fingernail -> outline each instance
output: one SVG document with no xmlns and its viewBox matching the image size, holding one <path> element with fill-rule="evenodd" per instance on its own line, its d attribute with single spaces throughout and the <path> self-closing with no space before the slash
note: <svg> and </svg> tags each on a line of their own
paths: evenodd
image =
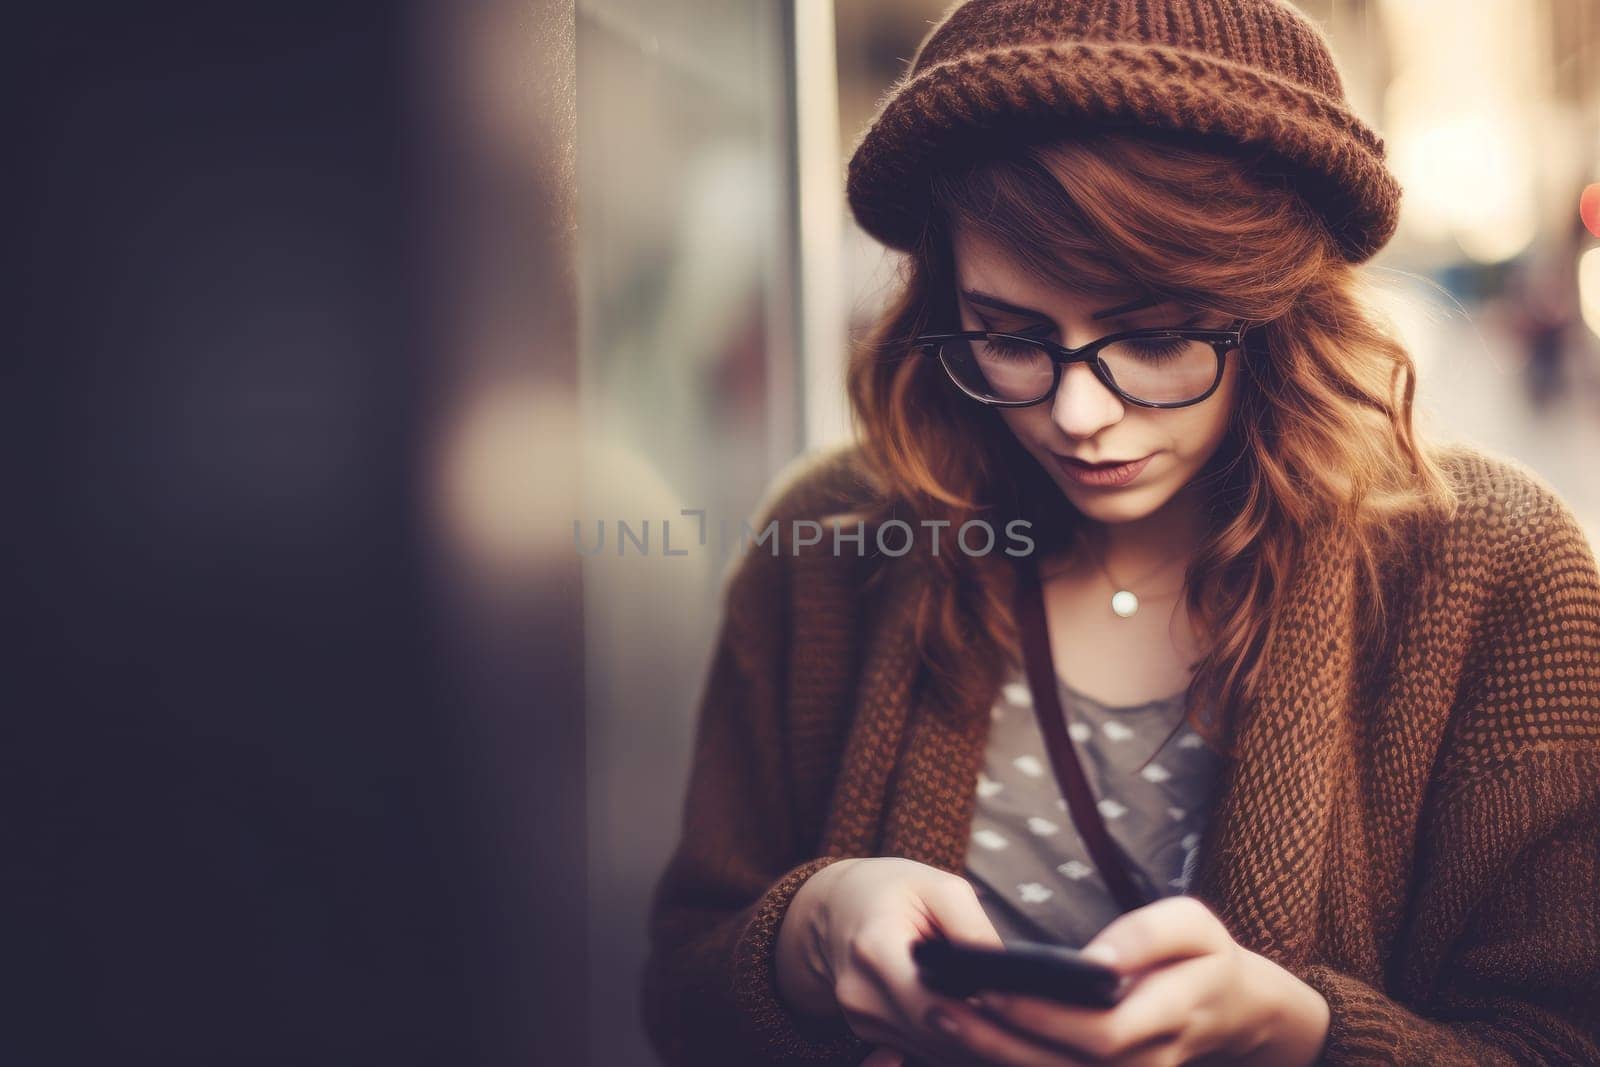
<svg viewBox="0 0 1600 1067">
<path fill-rule="evenodd" d="M 1117 954 L 1114 948 L 1108 944 L 1101 943 L 1088 946 L 1082 950 L 1081 955 L 1090 960 L 1108 965 L 1114 964 L 1117 958 Z"/>
<path fill-rule="evenodd" d="M 931 1025 L 948 1035 L 954 1035 L 959 1027 L 953 1017 L 941 1010 L 935 1009 L 928 1014 Z"/>
</svg>

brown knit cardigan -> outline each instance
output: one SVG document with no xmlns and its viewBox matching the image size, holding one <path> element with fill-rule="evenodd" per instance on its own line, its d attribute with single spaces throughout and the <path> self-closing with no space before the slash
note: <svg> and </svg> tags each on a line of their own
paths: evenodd
<svg viewBox="0 0 1600 1067">
<path fill-rule="evenodd" d="M 1190 892 L 1209 905 L 1240 944 L 1278 962 L 1324 995 L 1332 1011 L 1323 1064 L 1600 1064 L 1600 579 L 1593 551 L 1566 503 L 1524 466 L 1465 446 L 1453 446 L 1445 463 L 1464 500 L 1456 518 L 1434 520 L 1406 558 L 1386 570 L 1396 634 L 1377 647 L 1354 632 L 1355 562 L 1349 545 L 1332 533 L 1314 539 L 1266 652 L 1264 695 L 1238 732 L 1240 759 L 1228 765 Z M 841 1022 L 823 1026 L 793 1016 L 775 996 L 774 937 L 793 894 L 813 871 L 844 856 L 904 856 L 957 874 L 963 870 L 989 715 L 947 706 L 920 685 L 908 614 L 919 581 L 913 567 L 866 595 L 860 584 L 866 564 L 848 540 L 835 556 L 831 535 L 793 555 L 790 522 L 852 511 L 863 486 L 858 449 L 849 445 L 802 458 L 773 484 L 756 522 L 781 521 L 782 554 L 754 547 L 729 566 L 723 619 L 701 702 L 681 839 L 653 894 L 641 1005 L 650 1040 L 667 1065 L 858 1063 L 872 1049 Z"/>
</svg>

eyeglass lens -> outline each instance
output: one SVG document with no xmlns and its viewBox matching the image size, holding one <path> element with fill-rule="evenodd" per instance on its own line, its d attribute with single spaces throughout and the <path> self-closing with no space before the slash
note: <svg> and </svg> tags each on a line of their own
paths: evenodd
<svg viewBox="0 0 1600 1067">
<path fill-rule="evenodd" d="M 1134 338 L 1112 343 L 1099 351 L 1099 359 L 1119 389 L 1132 398 L 1153 403 L 1178 403 L 1204 395 L 1214 384 L 1220 368 L 1216 350 L 1211 342 L 1179 338 Z M 989 399 L 1016 402 L 1039 400 L 1049 392 L 1055 374 L 1053 357 L 1039 346 L 992 335 L 986 338 L 945 341 L 940 347 L 940 357 L 949 374 L 970 393 Z"/>
</svg>

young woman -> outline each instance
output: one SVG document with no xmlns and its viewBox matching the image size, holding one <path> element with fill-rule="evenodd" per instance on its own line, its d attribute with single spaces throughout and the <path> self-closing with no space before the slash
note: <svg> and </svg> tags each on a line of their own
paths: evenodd
<svg viewBox="0 0 1600 1067">
<path fill-rule="evenodd" d="M 755 524 L 776 534 L 737 561 L 701 708 L 682 839 L 655 892 L 642 1009 L 653 1044 L 667 1063 L 1010 1064 L 1600 1063 L 1600 578 L 1592 548 L 1563 500 L 1519 464 L 1414 432 L 1412 360 L 1372 314 L 1358 267 L 1393 234 L 1400 193 L 1383 165 L 1383 144 L 1348 111 L 1324 41 L 1293 9 L 1272 0 L 1117 3 L 971 0 L 938 24 L 851 159 L 850 204 L 867 230 L 909 255 L 899 295 L 851 366 L 848 387 L 860 442 L 804 459 L 775 484 Z M 1090 1010 L 1023 996 L 948 999 L 920 985 L 910 947 L 930 935 L 994 947 L 1019 938 L 1074 944 L 1136 980 L 1116 1008 Z M 1061 796 L 1074 765 L 1090 789 L 1088 806 Z"/>
</svg>

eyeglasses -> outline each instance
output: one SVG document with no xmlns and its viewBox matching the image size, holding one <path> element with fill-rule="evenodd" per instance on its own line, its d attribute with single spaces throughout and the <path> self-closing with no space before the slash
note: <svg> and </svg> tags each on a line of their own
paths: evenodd
<svg viewBox="0 0 1600 1067">
<path fill-rule="evenodd" d="M 1153 408 L 1178 408 L 1196 404 L 1210 396 L 1220 384 L 1228 351 L 1243 348 L 1247 322 L 1241 318 L 1225 329 L 1144 329 L 1115 333 L 1074 349 L 1037 337 L 989 331 L 969 331 L 920 335 L 911 341 L 912 348 L 936 354 L 955 385 L 974 400 L 997 407 L 1026 407 L 1052 398 L 1066 366 L 1078 362 L 1088 363 L 1099 380 L 1116 395 L 1131 404 Z"/>
</svg>

